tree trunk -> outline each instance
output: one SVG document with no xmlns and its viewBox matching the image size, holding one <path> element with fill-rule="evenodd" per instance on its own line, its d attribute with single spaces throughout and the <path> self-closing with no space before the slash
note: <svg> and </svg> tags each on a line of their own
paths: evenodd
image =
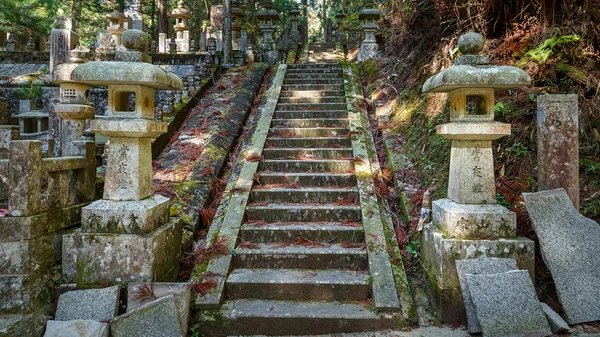
<svg viewBox="0 0 600 337">
<path fill-rule="evenodd" d="M 303 8 L 303 28 L 305 36 L 304 37 L 304 43 L 308 43 L 308 34 L 309 36 L 308 29 L 308 7 L 307 0 L 302 0 Z"/>
<path fill-rule="evenodd" d="M 327 4 L 326 0 L 323 0 L 323 14 L 322 21 L 323 37 L 322 41 L 324 42 L 328 42 L 327 29 Z"/>
<path fill-rule="evenodd" d="M 231 56 L 232 44 L 231 17 L 231 0 L 223 0 L 223 64 L 231 64 L 232 62 Z"/>
<path fill-rule="evenodd" d="M 155 17 L 156 9 L 156 0 L 152 0 L 151 15 L 150 24 L 151 22 L 151 30 L 153 38 L 153 40 L 157 41 L 158 40 L 157 27 L 155 20 L 156 16 Z"/>
<path fill-rule="evenodd" d="M 168 25 L 166 0 L 157 0 L 158 22 L 158 33 L 164 33 L 168 34 Z"/>
</svg>

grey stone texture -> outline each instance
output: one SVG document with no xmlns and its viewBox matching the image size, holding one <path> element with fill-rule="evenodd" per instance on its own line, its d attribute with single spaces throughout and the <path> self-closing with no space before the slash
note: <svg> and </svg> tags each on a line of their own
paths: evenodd
<svg viewBox="0 0 600 337">
<path fill-rule="evenodd" d="M 173 294 L 143 305 L 136 309 L 114 319 L 110 322 L 112 337 L 180 337 L 185 334 L 181 330 L 175 302 Z"/>
<path fill-rule="evenodd" d="M 124 47 L 130 50 L 134 50 L 144 52 L 146 52 L 148 48 L 148 35 L 144 32 L 139 30 L 133 29 L 128 29 L 123 33 L 122 38 L 122 42 Z"/>
<path fill-rule="evenodd" d="M 594 221 L 583 216 L 574 208 L 568 195 L 564 189 L 558 189 L 534 193 L 523 193 L 523 195 L 533 228 L 537 235 L 543 260 L 550 271 L 555 284 L 558 296 L 567 318 L 567 323 L 574 324 L 600 320 L 600 288 L 599 284 L 600 276 L 600 226 Z"/>
<path fill-rule="evenodd" d="M 469 291 L 475 307 L 475 311 L 484 337 L 515 337 L 520 336 L 537 337 L 552 335 L 550 328 L 535 293 L 533 283 L 527 271 L 520 270 L 497 274 L 485 275 L 464 274 L 469 288 Z"/>
<path fill-rule="evenodd" d="M 81 320 L 59 321 L 51 320 L 47 322 L 46 331 L 43 337 L 109 337 L 109 323 L 101 323 L 94 320 Z"/>
<path fill-rule="evenodd" d="M 58 321 L 83 320 L 87 320 L 104 321 L 116 317 L 119 300 L 119 286 L 106 287 L 108 288 L 99 289 L 77 290 L 64 293 L 60 295 L 58 302 L 55 318 Z"/>
<path fill-rule="evenodd" d="M 470 274 L 484 275 L 502 273 L 512 270 L 518 270 L 516 260 L 512 259 L 479 257 L 481 258 L 473 259 L 457 260 L 456 265 L 467 316 L 468 326 L 468 331 L 471 333 L 481 333 L 481 327 L 477 318 L 474 305 L 471 297 L 465 275 Z"/>
<path fill-rule="evenodd" d="M 578 94 L 554 95 L 541 95 L 537 97 L 537 133 L 538 183 L 538 191 L 560 188 L 564 188 L 569 196 L 575 208 L 579 209 L 579 119 Z"/>
<path fill-rule="evenodd" d="M 545 303 L 541 303 L 542 309 L 544 311 L 552 332 L 556 334 L 557 333 L 564 333 L 570 330 L 569 326 L 560 315 L 559 315 L 549 306 Z"/>
<path fill-rule="evenodd" d="M 474 54 L 478 54 L 483 48 L 485 43 L 485 39 L 481 34 L 473 32 L 468 33 L 463 35 L 459 38 L 458 42 L 458 46 L 459 50 L 463 55 Z"/>
<path fill-rule="evenodd" d="M 151 286 L 154 294 L 158 298 L 162 298 L 171 295 L 173 296 L 177 310 L 181 329 L 184 332 L 188 331 L 188 326 L 190 310 L 191 292 L 191 283 L 169 283 L 155 282 L 147 285 Z M 133 311 L 144 305 L 148 301 L 142 301 L 136 298 L 139 287 L 143 285 L 143 283 L 129 283 L 128 288 L 127 312 Z"/>
</svg>

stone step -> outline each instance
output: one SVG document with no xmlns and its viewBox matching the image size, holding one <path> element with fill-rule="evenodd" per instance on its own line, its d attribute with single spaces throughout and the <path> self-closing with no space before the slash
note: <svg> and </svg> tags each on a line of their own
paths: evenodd
<svg viewBox="0 0 600 337">
<path fill-rule="evenodd" d="M 303 78 L 288 78 L 286 77 L 285 81 L 284 79 L 284 84 L 312 84 L 310 85 L 319 84 L 338 84 L 343 85 L 343 78 L 333 78 L 329 79 L 327 78 L 323 79 Z"/>
<path fill-rule="evenodd" d="M 306 335 L 336 333 L 370 331 L 398 328 L 402 323 L 397 316 L 392 318 L 382 316 L 359 303 L 332 302 L 286 301 L 242 299 L 225 303 L 222 310 L 228 319 L 228 324 L 226 328 L 220 327 L 221 332 L 217 332 L 220 336 L 233 335 L 268 335 L 273 336 L 296 335 Z M 219 327 L 205 326 L 200 328 L 207 330 L 200 332 L 212 335 L 218 331 Z"/>
<path fill-rule="evenodd" d="M 351 139 L 344 137 L 329 137 L 327 138 L 323 137 L 317 138 L 287 138 L 271 137 L 273 138 L 268 138 L 266 142 L 267 146 L 274 147 L 302 148 L 322 148 L 339 146 L 346 147 L 351 147 Z"/>
<path fill-rule="evenodd" d="M 286 75 L 297 74 L 303 74 L 309 76 L 316 74 L 327 74 L 332 73 L 339 74 L 343 74 L 342 69 L 343 68 L 312 68 L 296 69 L 292 69 L 288 68 L 287 72 L 286 70 Z"/>
<path fill-rule="evenodd" d="M 345 225 L 339 222 L 309 222 L 287 223 L 278 222 L 276 223 L 260 224 L 260 226 L 249 223 L 243 225 L 240 231 L 240 238 L 245 241 L 256 243 L 292 242 L 300 236 L 307 240 L 325 242 L 335 238 L 334 242 L 343 243 L 361 243 L 364 239 L 364 231 L 362 227 L 356 227 Z"/>
<path fill-rule="evenodd" d="M 313 84 L 307 83 L 309 84 L 282 84 L 282 92 L 291 91 L 300 91 L 304 90 L 311 91 L 320 90 L 318 91 L 325 90 L 344 90 L 344 86 L 343 83 L 337 84 Z"/>
<path fill-rule="evenodd" d="M 344 199 L 347 200 L 354 199 L 358 200 L 357 195 L 358 192 L 356 188 L 333 188 L 329 189 L 324 187 L 309 187 L 307 188 L 256 188 L 252 189 L 250 202 L 253 203 L 274 202 L 281 203 L 313 203 L 332 204 Z"/>
<path fill-rule="evenodd" d="M 353 152 L 351 148 L 265 148 L 263 151 L 263 155 L 265 159 L 296 159 L 300 156 L 308 158 L 312 157 L 324 159 L 336 159 L 352 157 L 353 156 Z"/>
<path fill-rule="evenodd" d="M 287 268 L 310 269 L 340 269 L 365 270 L 368 266 L 368 259 L 366 250 L 359 248 L 344 248 L 337 244 L 332 244 L 325 247 L 310 247 L 291 245 L 282 247 L 276 243 L 257 243 L 258 249 L 236 248 L 236 254 L 234 258 L 234 268 L 268 268 L 283 269 Z"/>
<path fill-rule="evenodd" d="M 346 103 L 278 103 L 276 107 L 276 111 L 282 110 L 285 111 L 310 110 L 320 111 L 337 110 L 342 110 L 347 109 Z"/>
<path fill-rule="evenodd" d="M 272 119 L 272 127 L 290 127 L 294 128 L 311 127 L 346 127 L 350 124 L 347 118 L 316 118 L 314 119 Z"/>
<path fill-rule="evenodd" d="M 278 102 L 281 103 L 345 103 L 346 101 L 345 96 L 329 97 L 318 96 L 316 97 L 280 97 Z"/>
<path fill-rule="evenodd" d="M 340 72 L 331 72 L 309 73 L 292 73 L 286 74 L 286 78 L 290 78 L 290 79 L 294 78 L 303 79 L 307 78 L 311 79 L 313 78 L 317 79 L 330 78 L 342 78 L 343 80 L 343 74 L 340 70 Z"/>
<path fill-rule="evenodd" d="M 316 63 L 312 64 L 301 64 L 289 65 L 287 70 L 286 73 L 290 70 L 307 69 L 319 69 L 328 68 L 342 70 L 342 66 L 338 64 L 330 64 L 326 63 L 318 64 L 320 63 Z"/>
<path fill-rule="evenodd" d="M 331 128 L 317 127 L 295 128 L 289 128 L 279 127 L 277 128 L 271 128 L 269 131 L 269 136 L 276 137 L 293 137 L 297 138 L 304 137 L 333 137 L 344 136 L 348 134 L 349 130 L 345 128 Z"/>
<path fill-rule="evenodd" d="M 295 110 L 291 111 L 287 110 L 280 110 L 275 112 L 274 118 L 279 119 L 300 119 L 331 118 L 341 118 L 348 119 L 348 114 L 347 110 L 325 110 L 327 111 L 319 110 Z"/>
<path fill-rule="evenodd" d="M 345 173 L 354 168 L 354 164 L 353 160 L 334 159 L 324 160 L 283 160 L 269 159 L 261 162 L 260 168 L 262 171 L 285 172 L 330 172 Z"/>
<path fill-rule="evenodd" d="M 280 94 L 280 98 L 283 97 L 322 97 L 327 96 L 332 97 L 341 96 L 345 96 L 345 95 L 344 91 L 338 90 L 324 90 L 322 91 L 289 91 L 283 92 L 283 90 Z"/>
<path fill-rule="evenodd" d="M 228 277 L 226 281 L 226 293 L 231 297 L 237 299 L 244 299 L 249 298 L 271 300 L 289 300 L 300 301 L 307 300 L 330 301 L 358 301 L 368 299 L 371 293 L 371 285 L 369 281 L 369 273 L 364 271 L 336 270 L 271 269 L 235 269 Z"/>
<path fill-rule="evenodd" d="M 299 173 L 277 172 L 263 172 L 259 173 L 259 182 L 264 185 L 277 184 L 291 184 L 296 182 L 302 186 L 356 186 L 356 178 L 354 174 L 344 173 L 341 174 L 337 173 Z"/>
<path fill-rule="evenodd" d="M 361 221 L 361 210 L 359 206 L 341 206 L 319 205 L 287 204 L 270 204 L 266 206 L 247 206 L 246 213 L 249 219 L 261 220 L 267 222 L 334 222 L 341 222 L 345 220 Z"/>
</svg>

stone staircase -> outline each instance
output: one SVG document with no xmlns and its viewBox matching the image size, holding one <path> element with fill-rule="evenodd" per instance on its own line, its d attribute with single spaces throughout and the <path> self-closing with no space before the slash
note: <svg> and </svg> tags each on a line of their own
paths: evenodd
<svg viewBox="0 0 600 337">
<path fill-rule="evenodd" d="M 349 131 L 349 122 L 342 69 L 339 64 L 306 64 L 288 67 L 266 140 L 253 187 L 250 191 L 243 224 L 239 230 L 239 239 L 232 259 L 231 270 L 224 283 L 226 298 L 218 313 L 228 321 L 224 330 L 202 323 L 207 335 L 297 335 L 378 330 L 406 325 L 397 297 L 393 279 L 387 284 L 392 304 L 379 308 L 373 292 L 379 273 L 376 268 L 380 265 L 371 258 L 371 247 L 367 246 L 360 193 L 355 172 L 355 155 Z"/>
<path fill-rule="evenodd" d="M 340 56 L 339 51 L 337 47 L 335 42 L 328 42 L 326 43 L 314 43 L 309 45 L 308 63 L 338 63 Z"/>
</svg>

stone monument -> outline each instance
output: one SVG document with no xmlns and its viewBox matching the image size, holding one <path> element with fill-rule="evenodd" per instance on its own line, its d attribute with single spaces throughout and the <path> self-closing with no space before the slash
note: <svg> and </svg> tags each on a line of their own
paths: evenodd
<svg viewBox="0 0 600 337">
<path fill-rule="evenodd" d="M 360 11 L 359 16 L 359 20 L 363 21 L 362 29 L 365 35 L 365 37 L 361 44 L 361 46 L 357 57 L 358 61 L 365 61 L 378 58 L 380 57 L 379 49 L 374 35 L 378 28 L 378 21 L 381 14 L 379 10 L 371 8 L 373 9 L 365 9 Z"/>
<path fill-rule="evenodd" d="M 152 139 L 167 131 L 167 124 L 154 120 L 155 90 L 182 90 L 182 82 L 176 75 L 150 63 L 150 57 L 145 54 L 148 43 L 147 34 L 137 30 L 127 30 L 123 35 L 123 44 L 126 49 L 117 51 L 115 62 L 88 62 L 74 69 L 70 76 L 73 83 L 97 86 L 108 86 L 108 112 L 106 118 L 92 121 L 90 127 L 93 132 L 110 137 L 110 149 L 108 157 L 103 198 L 82 209 L 81 229 L 63 237 L 63 275 L 66 280 L 80 284 L 127 282 L 138 280 L 163 281 L 174 280 L 178 271 L 182 229 L 179 219 L 169 219 L 170 199 L 153 194 L 151 146 Z M 130 98 L 134 98 L 134 109 L 130 108 Z"/>
<path fill-rule="evenodd" d="M 50 72 L 52 72 L 57 65 L 69 62 L 70 56 L 70 51 L 74 49 L 79 43 L 79 36 L 71 30 L 72 26 L 72 22 L 70 18 L 66 17 L 59 17 L 55 19 L 55 24 L 57 28 L 51 30 L 50 39 Z"/>
<path fill-rule="evenodd" d="M 290 49 L 296 52 L 297 52 L 298 48 L 298 44 L 300 41 L 300 33 L 298 29 L 298 24 L 300 11 L 295 7 L 290 12 L 291 31 L 290 34 Z"/>
<path fill-rule="evenodd" d="M 433 286 L 438 308 L 438 316 L 442 322 L 456 322 L 465 316 L 455 264 L 455 260 L 475 258 L 482 256 L 508 258 L 514 258 L 521 269 L 527 269 L 534 277 L 534 241 L 517 237 L 515 213 L 496 203 L 496 195 L 492 148 L 492 141 L 511 134 L 511 125 L 494 121 L 494 92 L 529 85 L 531 80 L 527 73 L 516 67 L 490 65 L 488 56 L 478 55 L 484 45 L 483 35 L 471 32 L 460 37 L 458 47 L 462 55 L 456 59 L 453 66 L 429 78 L 423 86 L 423 93 L 449 93 L 450 107 L 450 123 L 437 126 L 437 134 L 452 141 L 449 175 L 448 198 L 433 201 L 432 223 L 423 230 L 422 263 Z"/>
<path fill-rule="evenodd" d="M 277 11 L 272 8 L 272 0 L 264 0 L 260 2 L 264 9 L 257 11 L 255 15 L 262 23 L 259 28 L 263 34 L 263 40 L 260 45 L 261 61 L 267 63 L 272 64 L 277 61 L 277 51 L 275 47 L 275 42 L 273 38 L 274 27 L 273 22 L 279 21 L 279 16 Z"/>
<path fill-rule="evenodd" d="M 179 52 L 186 53 L 190 51 L 190 29 L 187 21 L 191 18 L 191 13 L 189 9 L 185 7 L 184 2 L 180 0 L 177 7 L 172 11 L 171 16 L 176 20 L 176 24 L 174 25 L 174 29 L 176 33 L 176 37 L 177 49 Z"/>
<path fill-rule="evenodd" d="M 122 46 L 122 35 L 125 30 L 124 23 L 127 19 L 120 11 L 116 10 L 104 16 L 110 21 L 110 23 L 106 30 L 111 36 L 113 41 L 115 42 L 116 46 Z"/>
</svg>

